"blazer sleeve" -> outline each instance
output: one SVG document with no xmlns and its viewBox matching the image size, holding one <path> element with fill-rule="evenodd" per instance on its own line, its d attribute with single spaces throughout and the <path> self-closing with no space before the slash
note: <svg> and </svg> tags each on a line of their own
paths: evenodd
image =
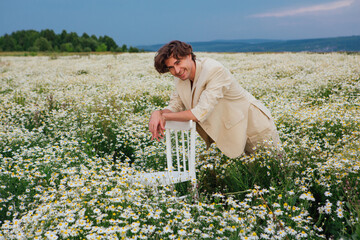
<svg viewBox="0 0 360 240">
<path fill-rule="evenodd" d="M 185 107 L 177 91 L 174 91 L 170 97 L 170 100 L 168 106 L 164 109 L 168 109 L 173 112 L 177 112 L 184 111 L 185 109 Z"/>
<path fill-rule="evenodd" d="M 229 71 L 222 67 L 216 67 L 212 74 L 209 75 L 205 88 L 202 92 L 200 96 L 198 104 L 194 108 L 190 110 L 198 120 L 202 123 L 206 119 L 213 110 L 217 103 L 218 103 L 219 99 L 223 98 L 225 93 L 229 89 L 231 84 L 233 83 L 233 79 Z"/>
</svg>

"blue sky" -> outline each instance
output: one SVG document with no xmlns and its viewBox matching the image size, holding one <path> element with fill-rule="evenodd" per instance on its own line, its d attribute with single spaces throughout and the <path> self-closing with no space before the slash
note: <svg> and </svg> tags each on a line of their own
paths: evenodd
<svg viewBox="0 0 360 240">
<path fill-rule="evenodd" d="M 0 35 L 9 34 L 15 31 L 32 29 L 36 30 L 51 29 L 60 34 L 63 29 L 69 32 L 76 32 L 80 35 L 85 32 L 99 36 L 107 35 L 113 38 L 119 45 L 126 44 L 134 46 L 163 43 L 176 39 L 188 42 L 224 39 L 284 39 L 282 40 L 313 38 L 360 35 L 360 0 L 255 0 L 251 1 L 231 0 L 135 0 L 0 0 Z"/>
</svg>

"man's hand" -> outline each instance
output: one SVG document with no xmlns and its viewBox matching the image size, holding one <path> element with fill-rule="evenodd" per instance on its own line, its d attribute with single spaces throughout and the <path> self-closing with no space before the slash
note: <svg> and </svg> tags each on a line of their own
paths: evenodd
<svg viewBox="0 0 360 240">
<path fill-rule="evenodd" d="M 151 116 L 149 122 L 149 129 L 152 134 L 152 136 L 151 140 L 156 139 L 159 141 L 164 137 L 165 125 L 166 121 L 187 121 L 192 120 L 198 123 L 198 119 L 194 116 L 190 110 L 188 110 L 180 112 L 172 112 L 168 109 L 158 111 L 154 111 Z"/>
<path fill-rule="evenodd" d="M 151 116 L 149 122 L 149 130 L 152 134 L 152 136 L 151 140 L 156 139 L 159 141 L 163 138 L 165 129 L 165 120 L 163 116 L 162 115 L 162 111 L 154 111 Z"/>
</svg>

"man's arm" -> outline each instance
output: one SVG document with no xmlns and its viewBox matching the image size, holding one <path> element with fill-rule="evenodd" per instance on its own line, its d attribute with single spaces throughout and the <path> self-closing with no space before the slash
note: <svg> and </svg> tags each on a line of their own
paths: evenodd
<svg viewBox="0 0 360 240">
<path fill-rule="evenodd" d="M 153 112 L 150 118 L 149 125 L 149 129 L 152 134 L 152 136 L 151 140 L 156 139 L 159 141 L 164 135 L 165 125 L 166 121 L 187 121 L 192 120 L 198 122 L 197 118 L 194 116 L 190 110 L 178 112 L 172 112 L 172 111 L 168 109 L 163 109 L 165 110 L 161 110 L 155 111 Z"/>
<path fill-rule="evenodd" d="M 192 120 L 196 122 L 198 122 L 198 120 L 193 114 L 190 110 L 185 110 L 187 111 L 175 112 L 165 112 L 161 115 L 164 117 L 165 121 L 187 121 Z"/>
</svg>

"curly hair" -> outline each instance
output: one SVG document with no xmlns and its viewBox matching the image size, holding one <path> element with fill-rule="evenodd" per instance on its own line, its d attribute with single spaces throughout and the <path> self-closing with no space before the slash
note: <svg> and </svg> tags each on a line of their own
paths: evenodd
<svg viewBox="0 0 360 240">
<path fill-rule="evenodd" d="M 171 57 L 173 57 L 177 59 L 179 59 L 188 55 L 191 54 L 193 62 L 194 61 L 196 60 L 196 56 L 193 52 L 192 46 L 184 42 L 178 41 L 179 40 L 174 40 L 163 46 L 157 51 L 157 53 L 154 58 L 154 66 L 156 70 L 160 73 L 164 73 L 169 72 L 169 70 L 164 62 Z"/>
</svg>

